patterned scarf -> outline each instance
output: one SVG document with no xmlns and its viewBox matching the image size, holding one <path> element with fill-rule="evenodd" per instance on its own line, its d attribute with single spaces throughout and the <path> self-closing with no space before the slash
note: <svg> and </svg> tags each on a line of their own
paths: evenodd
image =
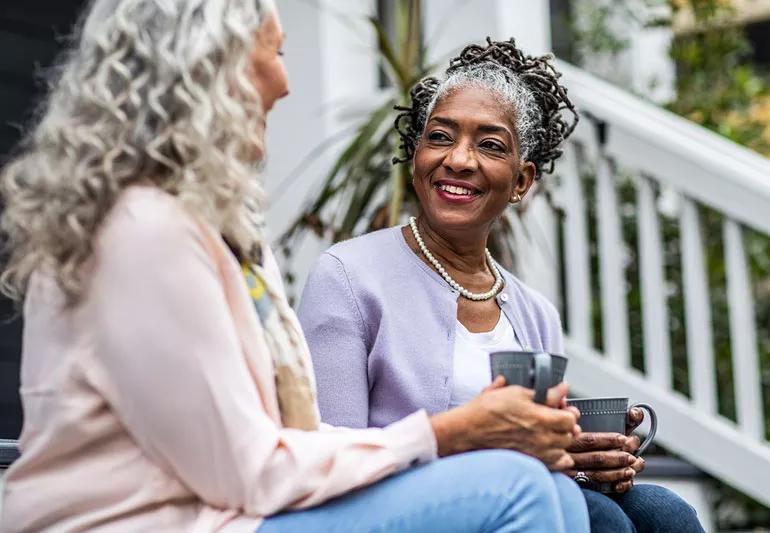
<svg viewBox="0 0 770 533">
<path fill-rule="evenodd" d="M 307 346 L 301 332 L 294 321 L 290 318 L 292 312 L 288 303 L 282 294 L 271 290 L 264 280 L 269 278 L 260 265 L 242 264 L 242 271 L 258 316 L 264 329 L 266 341 L 272 358 L 279 407 L 283 426 L 303 430 L 315 430 L 319 428 L 320 418 L 316 402 L 315 384 Z"/>
</svg>

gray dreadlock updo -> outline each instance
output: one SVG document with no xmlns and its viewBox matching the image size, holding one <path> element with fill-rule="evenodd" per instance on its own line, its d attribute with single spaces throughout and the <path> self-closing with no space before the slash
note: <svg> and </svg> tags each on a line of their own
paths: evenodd
<svg viewBox="0 0 770 533">
<path fill-rule="evenodd" d="M 574 106 L 567 96 L 567 89 L 558 83 L 559 74 L 552 65 L 550 55 L 537 57 L 526 56 L 516 47 L 514 39 L 507 41 L 493 41 L 487 37 L 487 46 L 470 45 L 463 49 L 459 56 L 452 59 L 443 80 L 433 77 L 426 77 L 411 89 L 411 107 L 396 106 L 400 112 L 394 125 L 401 138 L 402 158 L 394 158 L 394 163 L 402 163 L 411 160 L 422 136 L 426 123 L 437 103 L 458 88 L 470 87 L 490 90 L 513 114 L 517 133 L 521 159 L 532 161 L 537 166 L 537 177 L 553 171 L 554 161 L 563 153 L 559 146 L 573 131 L 579 119 Z M 571 120 L 567 121 L 561 112 L 567 110 L 571 115 Z"/>
</svg>

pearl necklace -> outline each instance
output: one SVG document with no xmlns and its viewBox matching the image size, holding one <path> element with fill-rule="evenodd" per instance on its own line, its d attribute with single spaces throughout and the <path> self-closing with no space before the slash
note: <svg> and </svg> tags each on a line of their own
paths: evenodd
<svg viewBox="0 0 770 533">
<path fill-rule="evenodd" d="M 499 291 L 503 284 L 503 280 L 499 270 L 488 249 L 485 250 L 489 267 L 495 278 L 495 282 L 491 289 L 484 293 L 473 293 L 464 288 L 451 277 L 441 263 L 434 257 L 425 244 L 418 230 L 415 217 L 410 217 L 409 222 L 410 227 L 421 251 L 428 260 L 436 269 L 446 282 L 463 296 L 467 299 L 475 301 L 484 301 L 493 298 Z"/>
</svg>

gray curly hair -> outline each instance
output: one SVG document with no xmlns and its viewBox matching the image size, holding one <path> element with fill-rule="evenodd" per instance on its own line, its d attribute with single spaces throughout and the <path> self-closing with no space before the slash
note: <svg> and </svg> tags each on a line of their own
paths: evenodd
<svg viewBox="0 0 770 533">
<path fill-rule="evenodd" d="M 423 135 L 426 123 L 436 104 L 453 91 L 466 87 L 489 91 L 507 109 L 515 124 L 521 158 L 535 163 L 537 179 L 554 170 L 554 163 L 562 154 L 561 145 L 574 130 L 579 118 L 576 108 L 567 95 L 567 90 L 559 81 L 561 74 L 554 69 L 551 56 L 529 56 L 516 46 L 514 38 L 507 41 L 493 41 L 488 37 L 485 45 L 472 44 L 465 47 L 458 56 L 452 58 L 443 79 L 429 76 L 416 83 L 410 91 L 410 105 L 394 107 L 399 113 L 395 121 L 395 128 L 401 139 L 402 156 L 393 158 L 393 163 L 406 163 L 412 159 Z"/>
<path fill-rule="evenodd" d="M 255 170 L 263 155 L 264 112 L 250 72 L 256 33 L 275 8 L 272 0 L 93 0 L 81 25 L 80 38 L 63 57 L 37 121 L 15 158 L 3 169 L 1 191 L 5 206 L 1 224 L 10 258 L 0 278 L 0 291 L 17 301 L 23 298 L 31 273 L 41 267 L 50 269 L 70 302 L 76 301 L 84 289 L 84 265 L 93 253 L 93 236 L 123 190 L 137 183 L 151 184 L 180 198 L 185 206 L 215 226 L 234 250 L 246 260 L 257 259 L 262 238 L 264 192 Z"/>
<path fill-rule="evenodd" d="M 524 161 L 528 159 L 536 145 L 536 139 L 532 132 L 542 122 L 542 115 L 532 90 L 526 85 L 521 76 L 507 72 L 504 67 L 493 63 L 476 65 L 463 66 L 453 71 L 442 80 L 428 104 L 422 118 L 423 124 L 427 123 L 427 118 L 431 116 L 436 104 L 458 89 L 471 88 L 490 91 L 515 119 L 515 126 L 520 146 L 520 159 Z"/>
</svg>

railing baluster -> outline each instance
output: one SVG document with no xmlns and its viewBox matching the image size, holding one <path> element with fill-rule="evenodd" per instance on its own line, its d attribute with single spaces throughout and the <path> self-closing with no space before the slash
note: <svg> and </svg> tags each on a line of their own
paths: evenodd
<svg viewBox="0 0 770 533">
<path fill-rule="evenodd" d="M 744 246 L 742 229 L 733 219 L 725 218 L 723 226 L 729 312 L 730 332 L 736 402 L 737 419 L 744 432 L 756 439 L 763 439 L 765 434 L 762 399 L 760 387 L 760 369 L 758 357 L 756 328 L 751 287 Z"/>
<path fill-rule="evenodd" d="M 639 260 L 644 348 L 646 372 L 652 382 L 665 389 L 671 388 L 672 382 L 669 329 L 662 248 L 655 194 L 650 180 L 643 175 L 636 180 L 637 190 Z"/>
<path fill-rule="evenodd" d="M 592 298 L 591 294 L 587 221 L 587 213 L 580 171 L 577 146 L 570 143 L 565 152 L 565 170 L 563 176 L 563 208 L 565 212 L 564 235 L 565 258 L 564 262 L 567 298 L 566 308 L 570 337 L 587 346 L 593 346 L 593 330 L 591 322 Z"/>
<path fill-rule="evenodd" d="M 768 159 L 606 83 L 567 63 L 558 63 L 572 100 L 581 111 L 582 119 L 569 141 L 578 145 L 589 163 L 599 162 L 596 188 L 583 181 L 583 199 L 588 211 L 589 293 L 594 308 L 588 322 L 591 327 L 601 312 L 602 330 L 592 327 L 594 343 L 585 343 L 585 324 L 575 320 L 586 309 L 567 310 L 572 316 L 565 346 L 570 358 L 570 380 L 577 395 L 595 396 L 627 395 L 657 408 L 660 427 L 656 443 L 765 505 L 770 505 L 770 439 L 765 438 L 770 428 L 770 405 L 762 374 L 767 372 L 760 310 L 762 287 L 769 278 L 755 270 L 754 231 L 770 239 L 770 163 Z M 626 213 L 627 201 L 653 214 L 652 192 L 659 186 L 677 191 L 683 198 L 673 222 L 662 214 L 666 197 L 659 199 L 658 225 L 634 226 L 640 246 L 640 269 L 659 271 L 657 239 L 663 240 L 664 273 L 669 275 L 669 224 L 677 224 L 681 263 L 681 279 L 675 276 L 681 295 L 667 297 L 669 319 L 683 319 L 685 331 L 674 330 L 650 310 L 650 273 L 640 274 L 648 286 L 646 308 L 638 309 L 627 293 L 640 287 L 628 276 L 625 240 L 630 223 L 644 224 L 642 212 Z M 572 242 L 578 215 L 567 210 L 576 195 L 566 191 L 561 203 L 573 221 L 565 222 L 563 247 L 566 288 L 575 307 L 581 303 L 575 296 L 581 274 L 568 255 L 582 244 Z M 679 386 L 679 364 L 687 365 L 690 399 L 672 389 L 668 369 L 659 370 L 650 338 L 650 320 L 656 318 L 657 332 L 668 331 L 671 373 Z M 618 170 L 632 169 L 652 179 L 652 190 L 636 191 L 640 198 L 627 199 L 627 186 L 614 180 L 621 176 Z M 712 285 L 713 267 L 726 276 L 725 311 L 716 311 L 714 299 L 725 287 Z M 652 376 L 628 367 L 629 351 L 636 362 L 637 349 L 644 349 Z M 645 338 L 636 330 L 637 312 L 647 313 Z M 735 382 L 733 397 L 724 397 L 724 379 Z M 721 413 L 732 410 L 733 398 L 738 423 L 729 422 Z M 713 258 L 711 246 L 714 237 L 724 248 Z M 712 213 L 719 226 L 718 235 L 709 235 Z M 661 282 L 656 304 L 661 310 L 665 283 Z M 686 362 L 679 352 L 686 341 Z M 728 356 L 734 368 L 722 368 Z M 708 531 L 715 524 L 703 524 Z"/>
<path fill-rule="evenodd" d="M 704 248 L 697 204 L 689 198 L 681 197 L 680 226 L 680 233 L 683 289 L 684 295 L 689 382 L 692 400 L 698 409 L 709 414 L 717 414 L 717 399 L 711 311 L 707 274 L 704 257 Z"/>
<path fill-rule="evenodd" d="M 617 197 L 613 176 L 613 170 L 610 162 L 599 149 L 596 174 L 598 210 L 597 214 L 599 245 L 600 281 L 602 308 L 602 329 L 604 344 L 604 350 L 609 359 L 624 367 L 630 365 L 630 355 L 626 290 L 623 255 L 625 246 L 621 236 Z"/>
</svg>

